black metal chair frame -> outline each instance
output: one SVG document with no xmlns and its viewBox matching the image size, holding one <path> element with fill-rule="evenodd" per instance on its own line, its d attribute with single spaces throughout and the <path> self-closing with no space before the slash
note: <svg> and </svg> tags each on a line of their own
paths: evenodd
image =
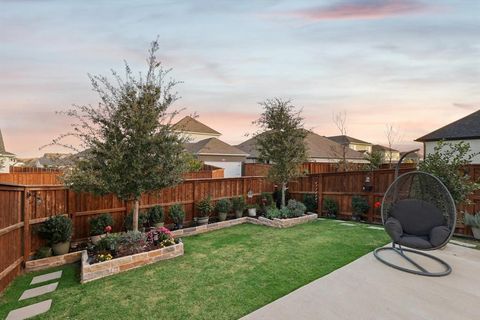
<svg viewBox="0 0 480 320">
<path fill-rule="evenodd" d="M 427 253 L 417 250 L 403 247 L 393 241 L 391 247 L 383 247 L 375 249 L 373 254 L 379 261 L 390 267 L 406 272 L 418 275 L 435 277 L 446 276 L 452 272 L 451 266 L 443 260 Z M 416 255 L 422 256 L 436 262 L 443 267 L 443 270 L 438 272 L 433 272 L 429 271 L 423 267 L 413 259 L 405 254 L 407 252 Z M 381 253 L 386 251 L 393 251 L 411 264 L 415 268 L 406 268 L 390 262 L 381 256 Z M 409 154 L 418 151 L 418 149 L 404 154 L 400 159 L 396 167 L 394 183 L 389 188 L 395 185 L 395 181 L 397 180 L 401 163 L 404 158 Z M 447 244 L 452 236 L 455 229 L 455 223 L 456 215 L 454 218 L 453 227 L 448 238 L 441 246 L 428 249 L 421 249 L 428 251 L 437 249 Z M 444 185 L 437 177 L 432 176 L 441 184 Z M 453 204 L 455 210 L 455 205 L 450 194 L 448 194 Z M 385 224 L 383 213 L 382 215 L 382 223 Z M 382 202 L 382 213 L 383 211 L 383 201 Z M 388 193 L 388 189 L 385 194 L 386 196 Z"/>
</svg>

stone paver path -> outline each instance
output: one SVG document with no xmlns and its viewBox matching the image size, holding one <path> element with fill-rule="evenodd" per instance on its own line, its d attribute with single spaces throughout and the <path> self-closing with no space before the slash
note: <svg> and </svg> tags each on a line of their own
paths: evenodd
<svg viewBox="0 0 480 320">
<path fill-rule="evenodd" d="M 52 299 L 44 301 L 34 304 L 11 311 L 8 315 L 6 319 L 7 320 L 21 320 L 30 318 L 41 314 L 47 312 L 50 308 L 52 303 Z"/>
<path fill-rule="evenodd" d="M 54 283 L 26 290 L 21 296 L 19 299 L 19 301 L 39 296 L 48 293 L 55 291 L 58 285 L 58 281 Z"/>
<path fill-rule="evenodd" d="M 367 229 L 380 230 L 382 230 L 383 232 L 384 228 L 382 227 L 371 226 L 367 227 Z"/>
<path fill-rule="evenodd" d="M 58 271 L 42 275 L 34 277 L 31 282 L 30 285 L 36 284 L 44 282 L 61 278 L 62 274 L 62 270 Z"/>
<path fill-rule="evenodd" d="M 462 246 L 470 248 L 474 248 L 477 246 L 474 244 L 472 244 L 460 241 L 454 240 L 450 240 L 450 244 L 451 243 Z"/>
<path fill-rule="evenodd" d="M 355 224 L 347 223 L 341 223 L 340 225 L 344 226 L 348 226 L 350 227 L 357 226 Z"/>
</svg>

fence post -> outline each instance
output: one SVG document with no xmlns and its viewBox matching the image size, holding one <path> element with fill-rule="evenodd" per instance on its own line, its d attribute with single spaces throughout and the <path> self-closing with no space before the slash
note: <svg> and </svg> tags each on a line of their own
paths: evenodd
<svg viewBox="0 0 480 320">
<path fill-rule="evenodd" d="M 319 216 L 323 215 L 322 214 L 323 202 L 323 174 L 319 174 L 318 179 L 317 201 L 317 211 Z"/>
<path fill-rule="evenodd" d="M 22 201 L 21 207 L 24 225 L 23 230 L 23 258 L 24 264 L 29 260 L 30 256 L 31 246 L 30 223 L 30 210 L 28 210 L 27 201 L 28 203 L 28 192 L 29 192 L 27 188 L 24 188 L 23 192 Z"/>
</svg>

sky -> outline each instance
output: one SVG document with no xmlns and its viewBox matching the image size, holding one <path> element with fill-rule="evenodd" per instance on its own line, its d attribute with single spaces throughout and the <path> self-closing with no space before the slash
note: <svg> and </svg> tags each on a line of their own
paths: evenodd
<svg viewBox="0 0 480 320">
<path fill-rule="evenodd" d="M 240 143 L 257 130 L 252 123 L 262 110 L 258 103 L 272 97 L 291 99 L 294 105 L 302 109 L 306 127 L 324 136 L 340 134 L 332 121 L 334 113 L 346 112 L 347 135 L 374 143 L 387 144 L 386 125 L 392 125 L 399 133 L 394 146 L 402 151 L 417 146 L 413 140 L 444 125 L 480 109 L 480 1 L 466 0 L 389 0 L 291 1 L 262 0 L 254 1 L 141 1 L 0 0 L 0 125 L 7 149 L 22 158 L 63 150 L 53 147 L 38 149 L 57 136 L 68 131 L 72 120 L 55 112 L 70 109 L 72 104 L 96 103 L 99 99 L 91 89 L 87 73 L 109 75 L 111 69 L 122 71 L 125 59 L 134 71 L 146 71 L 145 59 L 150 42 L 158 37 L 160 45 L 159 58 L 166 68 L 172 68 L 170 75 L 181 83 L 176 88 L 181 98 L 172 107 L 184 110 L 183 115 L 198 113 L 199 120 L 222 133 L 221 139 L 232 144 Z"/>
</svg>

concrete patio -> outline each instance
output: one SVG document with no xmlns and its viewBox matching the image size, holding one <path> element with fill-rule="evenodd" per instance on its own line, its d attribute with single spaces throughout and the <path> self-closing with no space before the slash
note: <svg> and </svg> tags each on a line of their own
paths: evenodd
<svg viewBox="0 0 480 320">
<path fill-rule="evenodd" d="M 246 320 L 319 319 L 396 319 L 455 320 L 480 318 L 478 303 L 480 299 L 480 251 L 450 244 L 442 250 L 436 250 L 433 254 L 449 263 L 454 269 L 449 276 L 437 278 L 418 276 L 393 269 L 381 263 L 370 253 L 347 265 L 277 300 L 242 318 Z M 434 272 L 432 265 L 422 259 L 416 261 L 423 261 L 423 265 Z M 397 256 L 391 255 L 388 260 L 399 260 Z"/>
</svg>

